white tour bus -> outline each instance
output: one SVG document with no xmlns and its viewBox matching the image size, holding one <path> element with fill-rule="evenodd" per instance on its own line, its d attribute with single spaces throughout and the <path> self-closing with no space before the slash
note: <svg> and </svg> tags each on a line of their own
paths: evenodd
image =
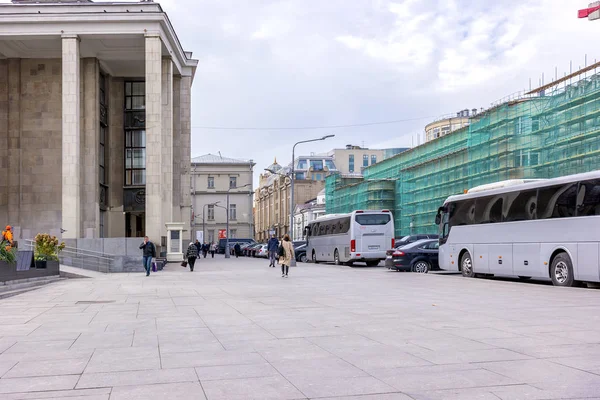
<svg viewBox="0 0 600 400">
<path fill-rule="evenodd" d="M 440 227 L 439 262 L 442 269 L 462 272 L 463 276 L 472 277 L 476 274 L 515 276 L 525 279 L 533 278 L 550 278 L 555 286 L 572 286 L 577 282 L 600 282 L 600 171 L 587 173 L 542 180 L 515 180 L 477 187 L 464 194 L 449 197 L 438 211 L 436 222 Z"/>
<path fill-rule="evenodd" d="M 361 261 L 370 266 L 376 266 L 381 260 L 385 260 L 387 250 L 394 247 L 394 225 L 392 213 L 388 210 L 376 211 L 367 210 L 363 211 L 358 210 L 348 214 L 335 214 L 327 215 L 309 223 L 305 228 L 307 243 L 306 255 L 314 262 L 333 262 L 337 265 L 344 263 L 351 265 L 355 262 Z"/>
</svg>

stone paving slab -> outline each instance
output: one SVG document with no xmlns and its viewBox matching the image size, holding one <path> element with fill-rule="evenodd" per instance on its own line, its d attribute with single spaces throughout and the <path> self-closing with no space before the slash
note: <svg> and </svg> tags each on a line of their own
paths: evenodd
<svg viewBox="0 0 600 400">
<path fill-rule="evenodd" d="M 142 399 L 219 399 L 438 400 L 544 400 L 600 398 L 600 290 L 556 287 L 540 282 L 464 278 L 450 274 L 392 273 L 380 268 L 301 264 L 285 280 L 262 259 L 202 259 L 193 273 L 174 264 L 148 278 L 142 273 L 94 275 L 87 279 L 68 280 L 0 301 L 0 398 L 10 400 L 61 399 L 109 400 Z"/>
</svg>

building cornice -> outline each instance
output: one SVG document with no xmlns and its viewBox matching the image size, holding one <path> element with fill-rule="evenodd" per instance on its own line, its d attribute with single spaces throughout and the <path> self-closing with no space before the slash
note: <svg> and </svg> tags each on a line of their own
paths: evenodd
<svg viewBox="0 0 600 400">
<path fill-rule="evenodd" d="M 193 77 L 199 61 L 188 57 L 192 54 L 184 50 L 167 15 L 157 3 L 110 3 L 60 4 L 48 4 L 0 5 L 0 38 L 59 36 L 63 34 L 94 35 L 145 34 L 149 32 L 159 34 L 163 43 L 173 60 L 179 75 Z"/>
</svg>

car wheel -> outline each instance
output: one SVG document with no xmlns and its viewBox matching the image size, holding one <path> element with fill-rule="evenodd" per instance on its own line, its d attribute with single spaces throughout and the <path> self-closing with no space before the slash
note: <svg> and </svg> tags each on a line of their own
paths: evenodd
<svg viewBox="0 0 600 400">
<path fill-rule="evenodd" d="M 462 257 L 461 260 L 461 265 L 462 275 L 465 277 L 473 278 L 475 276 L 473 268 L 472 260 L 471 256 L 469 252 L 465 252 Z"/>
<path fill-rule="evenodd" d="M 302 253 L 304 254 L 301 254 L 300 259 L 301 262 L 306 263 L 308 262 L 308 257 L 307 259 L 306 253 Z"/>
<path fill-rule="evenodd" d="M 412 271 L 418 273 L 424 274 L 428 273 L 430 269 L 430 265 L 428 262 L 421 260 L 422 261 L 417 261 L 413 266 Z"/>
<path fill-rule="evenodd" d="M 557 255 L 552 262 L 550 272 L 552 281 L 555 286 L 570 287 L 574 286 L 575 282 L 574 279 L 572 263 L 568 254 L 563 252 Z"/>
<path fill-rule="evenodd" d="M 339 257 L 339 253 L 337 249 L 335 249 L 334 252 L 334 264 L 337 265 L 341 265 L 341 263 Z"/>
<path fill-rule="evenodd" d="M 318 264 L 318 261 L 316 255 L 316 253 L 313 249 L 312 255 L 312 259 L 313 263 Z"/>
</svg>

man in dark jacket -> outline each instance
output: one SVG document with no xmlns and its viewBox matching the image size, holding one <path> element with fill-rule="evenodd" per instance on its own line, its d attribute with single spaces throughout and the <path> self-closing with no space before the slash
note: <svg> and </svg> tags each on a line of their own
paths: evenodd
<svg viewBox="0 0 600 400">
<path fill-rule="evenodd" d="M 204 242 L 204 244 L 202 246 L 202 253 L 204 258 L 206 258 L 207 255 L 209 250 L 209 246 L 208 243 Z"/>
<path fill-rule="evenodd" d="M 241 248 L 240 243 L 236 243 L 234 246 L 234 251 L 236 258 L 238 258 L 240 254 L 241 250 Z"/>
<path fill-rule="evenodd" d="M 275 235 L 272 235 L 268 242 L 267 247 L 270 262 L 269 267 L 271 267 L 275 268 L 275 263 L 277 255 L 278 248 L 279 246 L 279 242 L 276 238 Z"/>
<path fill-rule="evenodd" d="M 193 244 L 196 246 L 198 255 L 201 253 L 203 246 L 199 241 L 199 240 L 196 239 L 195 243 Z"/>
<path fill-rule="evenodd" d="M 150 275 L 152 264 L 152 258 L 156 257 L 156 252 L 155 245 L 149 240 L 148 236 L 144 236 L 144 241 L 139 248 L 143 250 L 143 264 L 146 271 L 146 276 Z"/>
</svg>

